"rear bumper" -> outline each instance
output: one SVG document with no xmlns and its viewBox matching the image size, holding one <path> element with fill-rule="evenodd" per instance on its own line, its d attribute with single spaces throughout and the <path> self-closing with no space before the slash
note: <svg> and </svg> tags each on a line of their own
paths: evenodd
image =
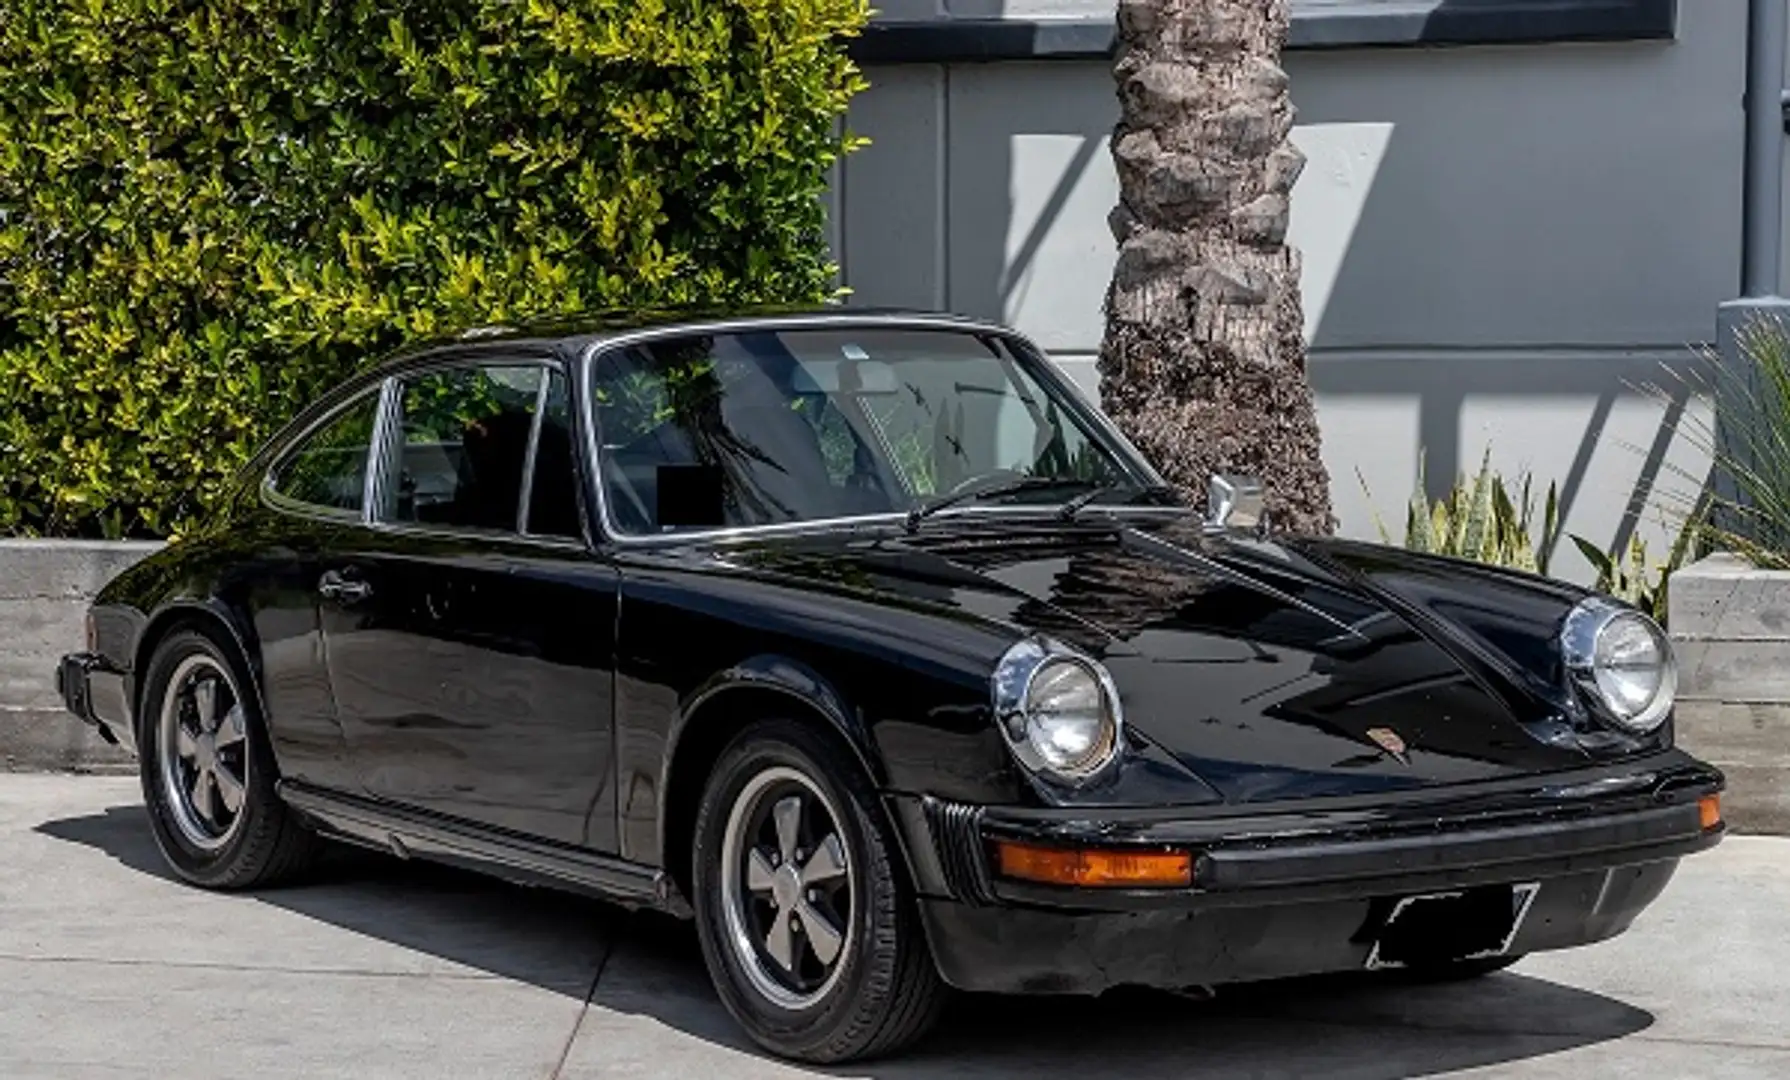
<svg viewBox="0 0 1790 1080">
<path fill-rule="evenodd" d="M 1188 809 L 1077 811 L 966 807 L 927 798 L 891 800 L 907 845 L 935 958 L 947 982 L 972 991 L 1092 993 L 1119 984 L 1186 987 L 1346 970 L 1365 964 L 1378 926 L 1400 898 L 1440 891 L 1534 883 L 1540 886 L 1509 951 L 1523 953 L 1586 944 L 1619 934 L 1662 890 L 1682 857 L 1719 844 L 1724 827 L 1704 828 L 1698 801 L 1723 789 L 1722 774 L 1675 751 L 1629 767 L 1495 791 L 1432 792 L 1395 805 L 1295 805 L 1200 812 Z M 1195 856 L 1192 888 L 1140 890 L 1074 888 L 1000 879 L 991 871 L 990 846 L 1003 838 L 1047 845 L 1189 850 Z"/>
<path fill-rule="evenodd" d="M 106 740 L 135 752 L 135 740 L 131 726 L 125 675 L 112 669 L 105 657 L 93 653 L 83 652 L 63 656 L 58 664 L 55 677 L 57 690 L 67 710 L 85 723 L 94 726 Z"/>
</svg>

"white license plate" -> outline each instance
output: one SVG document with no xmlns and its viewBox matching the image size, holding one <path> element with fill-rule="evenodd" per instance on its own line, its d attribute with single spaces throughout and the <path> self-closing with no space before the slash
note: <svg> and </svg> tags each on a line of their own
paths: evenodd
<svg viewBox="0 0 1790 1080">
<path fill-rule="evenodd" d="M 1521 929 L 1539 889 L 1539 882 L 1429 893 L 1400 898 L 1375 933 L 1365 967 L 1369 969 L 1400 968 L 1415 962 L 1439 963 L 1505 955 Z"/>
</svg>

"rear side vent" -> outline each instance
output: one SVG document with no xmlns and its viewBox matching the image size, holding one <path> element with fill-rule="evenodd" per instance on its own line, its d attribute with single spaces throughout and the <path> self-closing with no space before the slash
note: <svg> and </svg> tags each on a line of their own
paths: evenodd
<svg viewBox="0 0 1790 1080">
<path fill-rule="evenodd" d="M 934 843 L 946 883 L 955 898 L 967 904 L 979 906 L 993 900 L 981 836 L 982 808 L 949 802 L 927 796 L 922 801 L 923 812 Z"/>
</svg>

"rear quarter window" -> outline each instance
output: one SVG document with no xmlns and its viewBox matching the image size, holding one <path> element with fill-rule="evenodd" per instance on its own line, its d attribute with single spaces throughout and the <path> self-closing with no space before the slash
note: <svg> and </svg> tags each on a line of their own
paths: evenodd
<svg viewBox="0 0 1790 1080">
<path fill-rule="evenodd" d="M 380 397 L 375 387 L 345 407 L 303 437 L 277 461 L 269 476 L 268 487 L 282 498 L 309 507 L 325 510 L 358 513 L 364 503 L 369 458 Z"/>
</svg>

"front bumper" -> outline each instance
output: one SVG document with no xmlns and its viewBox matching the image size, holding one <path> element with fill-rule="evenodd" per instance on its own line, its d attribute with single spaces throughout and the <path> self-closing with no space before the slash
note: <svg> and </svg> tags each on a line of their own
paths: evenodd
<svg viewBox="0 0 1790 1080">
<path fill-rule="evenodd" d="M 963 989 L 1002 992 L 1094 993 L 1121 983 L 1180 988 L 1357 969 L 1365 965 L 1378 929 L 1399 899 L 1432 892 L 1533 883 L 1540 885 L 1508 951 L 1517 954 L 1582 945 L 1617 935 L 1663 891 L 1682 857 L 1718 844 L 1724 827 L 1704 828 L 1698 802 L 1723 788 L 1722 774 L 1674 751 L 1619 768 L 1485 788 L 1435 789 L 1393 804 L 1335 801 L 1217 811 L 1045 810 L 967 807 L 922 797 L 891 800 L 905 838 L 934 957 L 945 980 Z M 989 846 L 1002 839 L 1066 846 L 1172 848 L 1195 852 L 1194 885 L 1185 889 L 1081 889 L 999 879 L 990 870 Z"/>
<path fill-rule="evenodd" d="M 95 727 L 104 739 L 134 752 L 136 748 L 131 725 L 125 676 L 112 668 L 106 658 L 98 654 L 83 652 L 63 656 L 58 664 L 55 676 L 57 690 L 67 710 L 82 721 Z"/>
</svg>

